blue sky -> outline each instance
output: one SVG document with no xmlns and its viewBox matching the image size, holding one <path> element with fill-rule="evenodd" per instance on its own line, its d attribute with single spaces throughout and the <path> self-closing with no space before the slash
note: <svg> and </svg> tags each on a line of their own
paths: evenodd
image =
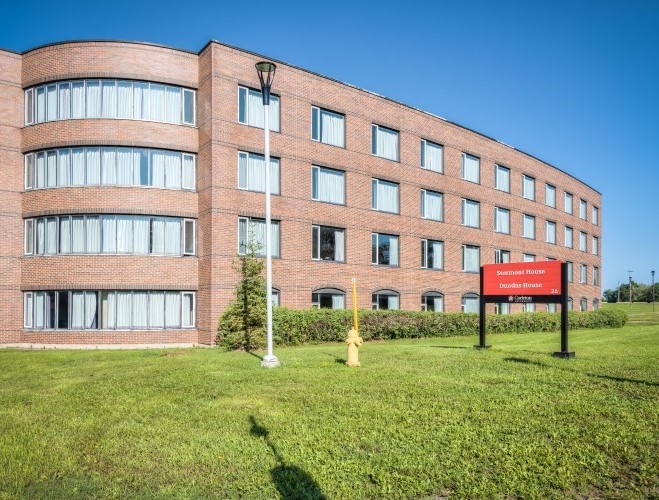
<svg viewBox="0 0 659 500">
<path fill-rule="evenodd" d="M 650 269 L 659 270 L 659 223 L 658 219 L 659 165 L 656 151 L 659 141 L 659 2 L 653 0 L 597 1 L 455 1 L 360 2 L 339 0 L 331 2 L 206 2 L 134 1 L 98 2 L 73 0 L 63 3 L 33 1 L 5 3 L 0 47 L 20 52 L 41 44 L 73 39 L 118 39 L 147 41 L 197 51 L 211 38 L 345 81 L 465 125 L 540 158 L 572 174 L 603 193 L 603 288 L 615 288 L 631 269 L 635 280 L 650 283 Z"/>
</svg>

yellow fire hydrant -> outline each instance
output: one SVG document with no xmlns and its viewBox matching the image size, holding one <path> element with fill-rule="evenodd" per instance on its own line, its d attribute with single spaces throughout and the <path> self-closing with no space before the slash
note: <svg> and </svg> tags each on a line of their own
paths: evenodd
<svg viewBox="0 0 659 500">
<path fill-rule="evenodd" d="M 353 328 L 349 331 L 347 339 L 345 341 L 348 345 L 348 356 L 346 365 L 350 367 L 358 367 L 361 365 L 359 361 L 358 349 L 363 343 L 363 339 L 359 337 L 358 328 L 357 300 L 356 287 L 356 279 L 353 277 L 352 282 L 353 292 L 352 296 L 353 306 Z"/>
</svg>

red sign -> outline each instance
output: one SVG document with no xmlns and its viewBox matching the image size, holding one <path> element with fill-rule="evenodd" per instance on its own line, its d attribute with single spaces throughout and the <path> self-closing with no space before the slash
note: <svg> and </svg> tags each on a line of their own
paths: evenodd
<svg viewBox="0 0 659 500">
<path fill-rule="evenodd" d="M 510 296 L 561 295 L 561 261 L 545 261 L 541 262 L 510 263 L 504 264 L 488 264 L 483 266 L 483 295 L 495 295 Z"/>
</svg>

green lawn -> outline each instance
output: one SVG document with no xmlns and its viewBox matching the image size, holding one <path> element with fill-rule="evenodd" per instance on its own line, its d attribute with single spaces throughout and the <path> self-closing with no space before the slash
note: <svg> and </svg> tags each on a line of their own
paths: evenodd
<svg viewBox="0 0 659 500">
<path fill-rule="evenodd" d="M 574 360 L 555 359 L 549 354 L 560 347 L 559 334 L 489 335 L 490 351 L 474 350 L 475 337 L 429 339 L 366 343 L 360 350 L 363 368 L 351 369 L 344 367 L 345 345 L 335 344 L 276 349 L 283 366 L 273 370 L 261 369 L 255 355 L 211 349 L 121 351 L 32 351 L 0 350 L 0 498 L 217 497 L 266 498 L 366 498 L 601 497 L 637 498 L 659 496 L 659 326 L 650 320 L 615 330 L 586 330 L 571 332 L 570 348 L 577 352 Z"/>
</svg>

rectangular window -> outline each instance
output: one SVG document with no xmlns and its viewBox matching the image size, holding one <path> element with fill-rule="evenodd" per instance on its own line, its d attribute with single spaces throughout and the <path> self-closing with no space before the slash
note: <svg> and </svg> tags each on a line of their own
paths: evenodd
<svg viewBox="0 0 659 500">
<path fill-rule="evenodd" d="M 592 238 L 592 254 L 597 256 L 599 253 L 599 241 L 598 237 L 594 236 Z"/>
<path fill-rule="evenodd" d="M 377 265 L 398 266 L 399 264 L 399 236 L 377 233 L 372 233 L 372 263 Z"/>
<path fill-rule="evenodd" d="M 556 244 L 556 223 L 551 221 L 546 221 L 546 241 L 547 243 Z"/>
<path fill-rule="evenodd" d="M 44 122 L 46 118 L 46 90 L 44 86 L 36 88 L 36 101 L 35 105 L 36 109 L 36 122 L 39 123 Z"/>
<path fill-rule="evenodd" d="M 553 185 L 547 184 L 546 185 L 545 202 L 547 206 L 555 208 L 556 206 L 556 189 Z"/>
<path fill-rule="evenodd" d="M 462 225 L 476 228 L 480 227 L 480 203 L 477 201 L 465 199 L 462 199 Z"/>
<path fill-rule="evenodd" d="M 182 306 L 181 317 L 182 318 L 181 325 L 184 328 L 193 328 L 195 324 L 196 313 L 195 294 L 191 292 L 183 292 L 181 295 L 181 302 Z"/>
<path fill-rule="evenodd" d="M 239 101 L 239 110 L 238 114 L 239 122 L 248 125 L 260 128 L 264 128 L 264 108 L 261 91 L 254 90 L 244 87 L 238 87 Z M 276 132 L 280 132 L 280 97 L 271 93 L 269 107 L 269 129 Z"/>
<path fill-rule="evenodd" d="M 587 204 L 586 200 L 580 199 L 580 204 L 579 215 L 581 219 L 586 220 L 587 218 Z"/>
<path fill-rule="evenodd" d="M 195 125 L 196 119 L 196 105 L 195 101 L 196 95 L 194 91 L 187 89 L 183 89 L 183 123 L 189 125 Z"/>
<path fill-rule="evenodd" d="M 129 81 L 119 81 L 117 91 L 117 100 L 118 104 L 117 117 L 124 119 L 131 119 L 133 110 L 133 83 Z"/>
<path fill-rule="evenodd" d="M 510 263 L 511 261 L 511 256 L 510 251 L 500 249 L 496 249 L 495 252 L 495 262 L 496 264 L 505 263 Z"/>
<path fill-rule="evenodd" d="M 523 174 L 523 179 L 522 192 L 523 198 L 534 201 L 535 199 L 535 179 L 532 177 Z"/>
<path fill-rule="evenodd" d="M 462 270 L 465 272 L 479 272 L 480 268 L 480 247 L 476 246 L 468 245 L 462 245 Z"/>
<path fill-rule="evenodd" d="M 421 217 L 424 218 L 437 221 L 443 221 L 443 195 L 438 192 L 421 189 Z"/>
<path fill-rule="evenodd" d="M 443 269 L 443 242 L 433 240 L 421 239 L 421 267 L 427 269 Z"/>
<path fill-rule="evenodd" d="M 566 226 L 565 228 L 564 235 L 564 246 L 569 248 L 573 248 L 573 229 L 570 227 Z"/>
<path fill-rule="evenodd" d="M 592 205 L 591 221 L 593 224 L 598 225 L 599 223 L 599 211 L 598 207 Z"/>
<path fill-rule="evenodd" d="M 25 156 L 25 190 L 34 189 L 35 169 L 35 157 L 34 153 L 30 153 Z"/>
<path fill-rule="evenodd" d="M 24 295 L 24 328 L 33 328 L 34 306 L 34 296 L 33 292 L 25 292 Z"/>
<path fill-rule="evenodd" d="M 510 169 L 506 167 L 499 165 L 495 165 L 495 189 L 506 192 L 510 193 Z"/>
<path fill-rule="evenodd" d="M 345 205 L 345 173 L 341 171 L 316 166 L 312 166 L 312 199 L 317 201 Z"/>
<path fill-rule="evenodd" d="M 46 96 L 47 100 L 46 109 L 46 121 L 53 121 L 57 120 L 58 97 L 56 84 L 46 86 Z"/>
<path fill-rule="evenodd" d="M 597 267 L 593 267 L 593 285 L 595 286 L 599 286 L 599 268 Z"/>
<path fill-rule="evenodd" d="M 523 214 L 523 228 L 522 235 L 524 238 L 535 239 L 535 217 L 527 214 Z"/>
<path fill-rule="evenodd" d="M 117 86 L 115 81 L 111 80 L 103 80 L 101 83 L 102 105 L 102 116 L 105 118 L 116 118 L 117 114 Z"/>
<path fill-rule="evenodd" d="M 86 102 L 85 111 L 85 118 L 99 118 L 101 115 L 101 100 L 100 81 L 85 81 L 85 104 Z"/>
<path fill-rule="evenodd" d="M 583 252 L 587 252 L 587 233 L 583 232 L 580 232 L 579 245 L 579 250 Z"/>
<path fill-rule="evenodd" d="M 398 214 L 399 212 L 399 184 L 378 179 L 372 179 L 372 208 L 375 210 Z"/>
<path fill-rule="evenodd" d="M 182 123 L 182 92 L 181 88 L 172 86 L 166 86 L 165 93 L 166 100 L 165 107 L 165 121 L 171 123 Z"/>
<path fill-rule="evenodd" d="M 314 225 L 312 228 L 312 259 L 330 261 L 341 262 L 345 262 L 345 230 L 338 228 Z"/>
<path fill-rule="evenodd" d="M 345 116 L 341 114 L 336 113 L 317 107 L 312 107 L 312 140 L 344 148 L 345 138 Z"/>
<path fill-rule="evenodd" d="M 480 158 L 464 153 L 462 155 L 462 179 L 469 181 L 469 182 L 480 183 Z"/>
<path fill-rule="evenodd" d="M 571 193 L 565 192 L 564 195 L 564 211 L 569 214 L 573 214 L 573 197 Z"/>
<path fill-rule="evenodd" d="M 196 251 L 196 221 L 191 219 L 183 219 L 183 255 L 195 255 Z"/>
<path fill-rule="evenodd" d="M 523 262 L 535 262 L 536 258 L 537 257 L 533 254 L 530 254 L 524 253 L 522 259 Z"/>
<path fill-rule="evenodd" d="M 253 252 L 255 256 L 264 257 L 266 252 L 266 239 L 265 235 L 266 229 L 266 223 L 264 219 L 239 217 L 239 253 L 243 255 Z M 276 258 L 280 256 L 280 222 L 272 220 L 271 225 L 270 237 L 271 243 L 271 255 Z"/>
<path fill-rule="evenodd" d="M 195 190 L 196 184 L 196 173 L 195 156 L 190 154 L 182 154 L 182 189 Z"/>
<path fill-rule="evenodd" d="M 573 281 L 573 263 L 569 261 L 566 261 L 567 266 L 567 274 L 568 282 L 572 283 Z"/>
<path fill-rule="evenodd" d="M 25 91 L 25 125 L 30 125 L 34 123 L 34 89 L 29 89 Z"/>
<path fill-rule="evenodd" d="M 510 210 L 498 207 L 495 207 L 494 220 L 495 218 L 495 231 L 499 233 L 510 234 Z"/>
<path fill-rule="evenodd" d="M 439 173 L 443 173 L 443 148 L 441 145 L 422 139 L 421 142 L 421 168 L 431 170 Z"/>
<path fill-rule="evenodd" d="M 34 252 L 34 219 L 26 219 L 24 225 L 24 251 L 25 255 L 32 255 Z"/>
<path fill-rule="evenodd" d="M 394 130 L 372 124 L 372 154 L 384 158 L 396 161 L 399 159 L 399 132 Z"/>
<path fill-rule="evenodd" d="M 580 264 L 580 283 L 583 284 L 587 283 L 587 265 L 584 264 Z"/>
<path fill-rule="evenodd" d="M 243 152 L 239 152 L 238 158 L 239 182 L 239 189 L 260 192 L 265 192 L 265 157 L 262 155 Z M 270 190 L 272 194 L 280 195 L 280 162 L 278 158 L 270 157 Z"/>
</svg>

